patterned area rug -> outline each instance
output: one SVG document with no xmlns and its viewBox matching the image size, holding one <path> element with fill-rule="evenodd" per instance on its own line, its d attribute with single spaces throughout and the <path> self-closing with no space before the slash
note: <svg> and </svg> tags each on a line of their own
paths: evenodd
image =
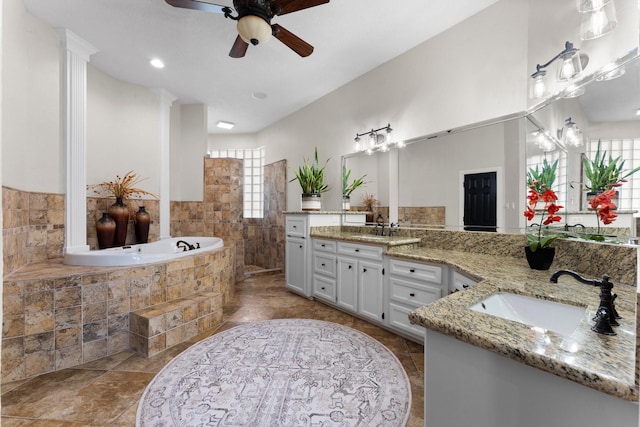
<svg viewBox="0 0 640 427">
<path fill-rule="evenodd" d="M 138 406 L 136 425 L 140 427 L 199 426 L 306 426 L 310 427 L 331 426 L 347 427 L 356 426 L 405 426 L 411 407 L 410 383 L 405 371 L 393 353 L 375 339 L 346 326 L 322 321 L 299 319 L 284 319 L 244 325 L 217 334 L 190 347 L 164 367 L 147 387 Z"/>
</svg>

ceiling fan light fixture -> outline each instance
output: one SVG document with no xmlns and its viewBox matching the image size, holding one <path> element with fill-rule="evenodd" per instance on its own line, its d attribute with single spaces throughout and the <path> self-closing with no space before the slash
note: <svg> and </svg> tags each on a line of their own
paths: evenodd
<svg viewBox="0 0 640 427">
<path fill-rule="evenodd" d="M 237 30 L 242 40 L 253 45 L 257 45 L 261 43 L 265 43 L 272 37 L 272 29 L 270 24 L 262 18 L 254 15 L 246 15 L 239 19 L 237 25 Z"/>
</svg>

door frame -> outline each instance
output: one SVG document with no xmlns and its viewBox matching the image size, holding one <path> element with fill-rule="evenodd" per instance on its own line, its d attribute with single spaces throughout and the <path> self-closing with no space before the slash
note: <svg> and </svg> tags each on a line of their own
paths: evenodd
<svg viewBox="0 0 640 427">
<path fill-rule="evenodd" d="M 505 189 L 503 168 L 499 166 L 497 167 L 492 167 L 475 169 L 461 170 L 459 172 L 459 202 L 458 211 L 459 217 L 458 221 L 459 230 L 464 230 L 464 181 L 465 175 L 483 173 L 496 172 L 496 232 L 504 232 L 505 198 Z"/>
</svg>

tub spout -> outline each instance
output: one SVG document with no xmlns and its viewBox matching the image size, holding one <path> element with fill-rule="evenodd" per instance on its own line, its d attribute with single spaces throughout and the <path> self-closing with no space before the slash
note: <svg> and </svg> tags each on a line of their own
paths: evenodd
<svg viewBox="0 0 640 427">
<path fill-rule="evenodd" d="M 176 246 L 183 249 L 183 252 L 196 249 L 194 245 L 192 245 L 187 242 L 183 240 L 180 240 L 176 242 Z"/>
</svg>

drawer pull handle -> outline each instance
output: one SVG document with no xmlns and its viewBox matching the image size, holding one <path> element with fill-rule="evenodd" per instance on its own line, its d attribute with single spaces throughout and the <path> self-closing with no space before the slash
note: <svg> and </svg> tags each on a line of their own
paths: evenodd
<svg viewBox="0 0 640 427">
<path fill-rule="evenodd" d="M 322 287 L 321 290 L 325 290 L 325 287 Z"/>
<path fill-rule="evenodd" d="M 325 244 L 321 244 L 321 247 L 325 248 L 323 247 L 327 246 Z"/>
<path fill-rule="evenodd" d="M 303 247 L 304 246 L 300 245 L 299 248 L 302 249 Z"/>
<path fill-rule="evenodd" d="M 464 289 L 470 288 L 469 287 L 469 285 L 468 284 L 464 284 L 462 285 Z"/>
<path fill-rule="evenodd" d="M 348 269 L 352 269 L 352 266 L 350 265 L 349 264 Z"/>
<path fill-rule="evenodd" d="M 321 266 L 324 267 L 327 265 L 324 263 L 322 263 Z"/>
<path fill-rule="evenodd" d="M 415 271 L 414 267 L 413 269 L 412 267 L 409 271 L 411 272 L 409 273 L 414 273 Z"/>
<path fill-rule="evenodd" d="M 365 268 L 363 268 L 363 272 L 366 273 L 367 271 L 367 269 Z"/>
<path fill-rule="evenodd" d="M 295 229 L 298 227 L 295 225 L 291 226 Z"/>
<path fill-rule="evenodd" d="M 415 297 L 415 293 L 410 293 L 410 297 Z"/>
<path fill-rule="evenodd" d="M 359 252 L 360 250 L 359 249 L 355 249 L 355 252 Z"/>
</svg>

